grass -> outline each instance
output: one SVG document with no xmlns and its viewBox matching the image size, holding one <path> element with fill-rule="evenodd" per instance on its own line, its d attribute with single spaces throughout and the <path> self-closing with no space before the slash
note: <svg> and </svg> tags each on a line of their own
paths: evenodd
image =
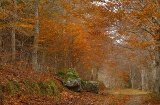
<svg viewBox="0 0 160 105">
<path fill-rule="evenodd" d="M 148 94 L 150 93 L 145 91 L 134 89 L 118 89 L 116 90 L 108 90 L 106 91 L 108 95 L 109 94 L 117 95 L 119 94 L 122 95 L 120 94 L 125 95 L 143 95 Z"/>
</svg>

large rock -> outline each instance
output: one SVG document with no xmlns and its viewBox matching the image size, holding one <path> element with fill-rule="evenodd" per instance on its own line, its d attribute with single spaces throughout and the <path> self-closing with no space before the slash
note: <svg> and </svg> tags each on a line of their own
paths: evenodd
<svg viewBox="0 0 160 105">
<path fill-rule="evenodd" d="M 64 86 L 73 91 L 77 91 L 76 92 L 83 90 L 81 88 L 81 80 L 78 75 L 78 74 L 75 70 L 71 69 L 63 69 L 58 72 L 59 78 L 60 76 Z"/>
<path fill-rule="evenodd" d="M 98 94 L 99 88 L 99 82 L 95 81 L 91 81 L 83 80 L 80 78 L 79 78 L 78 74 L 75 70 L 71 69 L 63 69 L 58 72 L 58 76 L 60 77 L 62 82 L 64 86 L 73 91 L 74 91 L 78 92 L 83 90 L 89 92 L 95 93 Z"/>
<path fill-rule="evenodd" d="M 88 92 L 90 92 L 98 94 L 99 90 L 99 82 L 95 81 L 89 81 L 83 80 L 81 81 L 82 89 Z"/>
<path fill-rule="evenodd" d="M 73 91 L 77 91 L 77 92 L 82 90 L 81 87 L 81 79 L 79 78 L 68 78 L 67 80 L 63 81 L 63 85 L 67 87 L 69 89 Z"/>
</svg>

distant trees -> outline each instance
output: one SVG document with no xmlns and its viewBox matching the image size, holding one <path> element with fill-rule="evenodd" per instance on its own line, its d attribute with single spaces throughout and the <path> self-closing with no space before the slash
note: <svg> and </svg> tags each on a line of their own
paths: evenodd
<svg viewBox="0 0 160 105">
<path fill-rule="evenodd" d="M 159 28 L 160 20 L 160 13 L 159 8 L 160 10 L 159 0 L 129 0 L 131 1 L 125 0 L 117 0 L 119 1 L 111 2 L 113 1 L 108 1 L 105 6 L 105 9 L 110 9 L 107 7 L 111 7 L 113 11 L 113 15 L 112 13 L 113 18 L 111 19 L 113 27 L 112 29 L 117 32 L 117 36 L 121 37 L 118 42 L 120 46 L 127 48 L 132 49 L 132 51 L 136 51 L 140 53 L 142 53 L 142 55 L 136 55 L 140 57 L 141 57 L 139 65 L 139 68 L 141 72 L 141 88 L 143 89 L 147 89 L 148 87 L 148 79 L 153 78 L 150 80 L 153 80 L 153 84 L 152 84 L 154 92 L 159 93 L 160 85 L 159 70 L 160 72 L 159 63 L 160 65 L 159 54 L 159 50 L 160 52 L 159 45 L 159 34 L 160 26 Z M 152 76 L 150 73 L 150 77 L 148 77 L 150 69 L 152 69 Z M 131 73 L 131 79 L 133 83 L 133 76 Z"/>
</svg>

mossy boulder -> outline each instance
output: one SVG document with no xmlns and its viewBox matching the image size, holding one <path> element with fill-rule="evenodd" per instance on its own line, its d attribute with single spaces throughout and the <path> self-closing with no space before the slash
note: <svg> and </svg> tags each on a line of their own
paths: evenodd
<svg viewBox="0 0 160 105">
<path fill-rule="evenodd" d="M 80 78 L 79 78 L 78 74 L 75 70 L 71 69 L 63 69 L 59 71 L 57 72 L 59 73 L 57 73 L 59 77 L 60 77 L 62 82 L 64 86 L 73 91 L 77 91 L 75 92 L 79 91 L 78 92 L 83 90 L 89 92 L 95 93 L 97 94 L 99 90 L 99 82 L 95 81 L 90 81 L 84 80 Z"/>
<path fill-rule="evenodd" d="M 59 77 L 63 80 L 68 80 L 66 79 L 70 78 L 74 79 L 79 78 L 78 74 L 75 70 L 71 69 L 64 68 L 64 69 L 59 70 L 57 73 Z"/>
<path fill-rule="evenodd" d="M 81 87 L 81 80 L 78 75 L 78 74 L 75 70 L 71 69 L 63 69 L 59 71 L 57 72 L 59 73 L 57 73 L 59 77 L 60 77 L 62 82 L 64 86 L 73 91 L 81 91 L 82 90 Z"/>
<path fill-rule="evenodd" d="M 81 83 L 82 89 L 88 92 L 90 92 L 98 94 L 99 90 L 99 82 L 95 81 L 93 81 L 81 80 Z"/>
</svg>

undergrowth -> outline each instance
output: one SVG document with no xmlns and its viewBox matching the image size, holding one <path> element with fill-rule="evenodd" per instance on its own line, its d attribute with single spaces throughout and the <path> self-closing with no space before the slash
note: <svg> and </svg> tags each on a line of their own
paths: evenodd
<svg viewBox="0 0 160 105">
<path fill-rule="evenodd" d="M 59 91 L 57 86 L 54 80 L 50 80 L 46 82 L 40 82 L 42 81 L 38 82 L 29 80 L 24 80 L 23 82 L 19 83 L 15 81 L 9 81 L 9 79 L 6 83 L 6 85 L 4 85 L 0 84 L 0 95 L 3 95 L 5 93 L 12 96 L 15 95 L 16 92 L 23 92 L 27 94 L 38 94 L 51 95 L 49 96 L 54 95 L 59 95 Z"/>
</svg>

